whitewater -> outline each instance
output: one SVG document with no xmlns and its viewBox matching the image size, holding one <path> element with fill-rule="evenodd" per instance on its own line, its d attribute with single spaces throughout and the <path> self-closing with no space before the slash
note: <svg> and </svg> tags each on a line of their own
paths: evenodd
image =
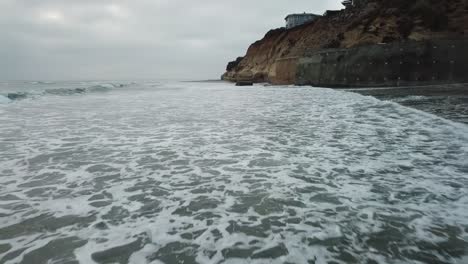
<svg viewBox="0 0 468 264">
<path fill-rule="evenodd" d="M 348 91 L 309 87 L 272 87 L 260 85 L 240 88 L 224 82 L 198 82 L 149 81 L 145 82 L 13 82 L 0 84 L 0 263 L 185 263 L 444 263 L 467 264 L 468 258 L 468 130 L 466 108 L 462 103 L 448 111 L 429 103 L 427 97 L 377 98 Z"/>
</svg>

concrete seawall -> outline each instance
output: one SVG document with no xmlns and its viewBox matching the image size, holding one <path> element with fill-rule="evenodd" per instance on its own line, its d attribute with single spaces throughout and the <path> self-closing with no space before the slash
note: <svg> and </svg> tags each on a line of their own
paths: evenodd
<svg viewBox="0 0 468 264">
<path fill-rule="evenodd" d="M 297 61 L 295 80 L 296 85 L 309 85 L 327 87 L 369 87 L 425 85 L 455 83 L 468 83 L 468 39 L 451 40 L 411 41 L 387 44 L 363 46 L 349 49 L 329 49 L 311 52 Z"/>
</svg>

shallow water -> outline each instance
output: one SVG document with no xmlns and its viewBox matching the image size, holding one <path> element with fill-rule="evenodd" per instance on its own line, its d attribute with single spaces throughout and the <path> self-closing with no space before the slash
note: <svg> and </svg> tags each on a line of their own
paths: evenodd
<svg viewBox="0 0 468 264">
<path fill-rule="evenodd" d="M 318 263 L 468 263 L 468 125 L 387 101 L 350 92 L 316 88 L 266 87 L 240 88 L 224 83 L 151 82 L 118 84 L 90 83 L 29 83 L 20 91 L 28 95 L 19 99 L 6 96 L 22 85 L 3 84 L 1 93 L 6 98 L 0 107 L 0 263 Z M 44 92 L 48 89 L 69 90 L 83 87 L 83 92 Z M 97 85 L 107 89 L 88 89 Z"/>
<path fill-rule="evenodd" d="M 351 91 L 366 95 L 370 95 L 382 100 L 394 102 L 429 113 L 457 122 L 468 124 L 468 84 L 457 84 L 455 85 L 439 85 L 422 87 L 386 88 L 355 89 Z"/>
</svg>

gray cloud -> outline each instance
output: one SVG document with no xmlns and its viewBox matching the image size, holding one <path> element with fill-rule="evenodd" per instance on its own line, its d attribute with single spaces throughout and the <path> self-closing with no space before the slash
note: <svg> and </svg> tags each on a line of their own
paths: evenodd
<svg viewBox="0 0 468 264">
<path fill-rule="evenodd" d="M 298 0 L 293 1 L 249 0 L 226 1 L 220 0 L 25 0 L 0 0 L 0 79 L 7 80 L 19 79 L 23 80 L 42 79 L 99 79 L 216 78 L 222 73 L 227 61 L 244 54 L 249 44 L 261 38 L 269 29 L 283 26 L 283 18 L 288 13 L 305 11 L 322 13 L 327 9 L 340 9 L 340 1 Z"/>
</svg>

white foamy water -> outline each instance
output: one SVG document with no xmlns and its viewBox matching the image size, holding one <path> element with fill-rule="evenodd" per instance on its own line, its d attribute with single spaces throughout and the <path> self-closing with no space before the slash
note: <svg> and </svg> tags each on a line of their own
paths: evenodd
<svg viewBox="0 0 468 264">
<path fill-rule="evenodd" d="M 156 83 L 121 85 L 83 84 L 79 86 L 53 84 L 54 93 L 44 92 L 50 84 L 41 83 L 40 97 L 19 96 L 0 107 L 0 263 L 333 263 L 466 263 L 468 252 L 468 126 L 394 103 L 343 91 L 316 88 L 256 87 L 239 88 L 225 83 Z"/>
<path fill-rule="evenodd" d="M 0 104 L 8 103 L 12 101 L 9 99 L 9 98 L 2 95 L 0 95 Z"/>
</svg>

